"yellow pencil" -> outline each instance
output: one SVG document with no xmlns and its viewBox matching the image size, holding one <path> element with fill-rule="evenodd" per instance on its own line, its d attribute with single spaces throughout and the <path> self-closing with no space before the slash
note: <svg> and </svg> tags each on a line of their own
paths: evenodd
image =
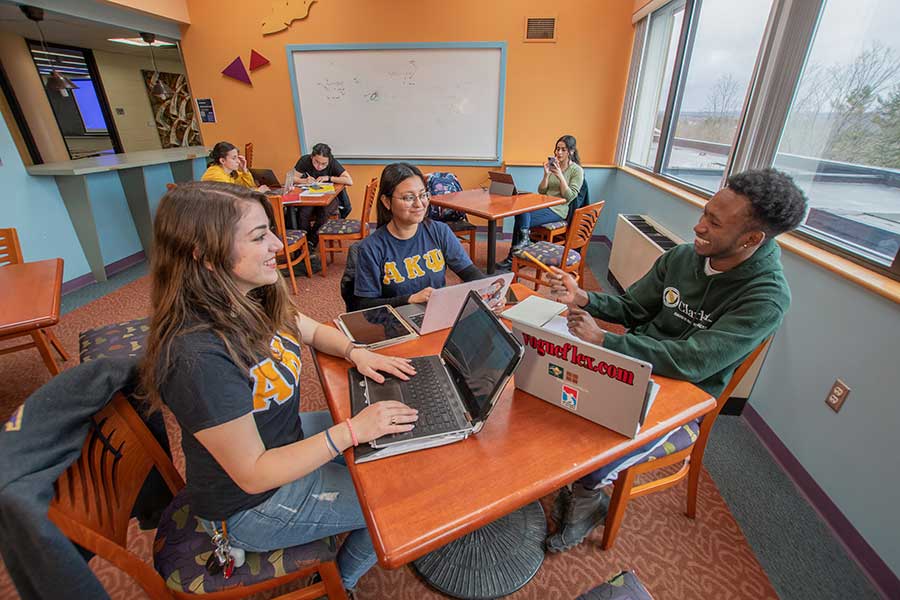
<svg viewBox="0 0 900 600">
<path fill-rule="evenodd" d="M 545 264 L 538 259 L 527 252 L 522 250 L 521 255 L 530 260 L 546 272 L 551 275 L 555 275 L 554 271 L 553 271 Z"/>
</svg>

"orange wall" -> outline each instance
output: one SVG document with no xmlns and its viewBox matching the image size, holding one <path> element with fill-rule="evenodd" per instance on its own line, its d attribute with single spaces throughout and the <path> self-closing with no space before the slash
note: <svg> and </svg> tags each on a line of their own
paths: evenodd
<svg viewBox="0 0 900 600">
<path fill-rule="evenodd" d="M 287 44 L 488 41 L 508 42 L 503 158 L 507 162 L 539 162 L 551 152 L 557 138 L 564 133 L 576 135 L 583 163 L 612 163 L 630 56 L 632 35 L 632 3 L 613 0 L 555 3 L 549 11 L 547 2 L 524 0 L 319 0 L 312 5 L 308 19 L 295 21 L 288 30 L 263 37 L 259 27 L 270 3 L 235 3 L 223 12 L 220 1 L 188 0 L 192 24 L 184 29 L 183 52 L 194 97 L 212 97 L 218 123 L 200 125 L 206 145 L 225 139 L 241 147 L 248 141 L 254 142 L 254 164 L 283 172 L 293 164 L 300 152 L 285 48 Z M 558 16 L 558 43 L 522 43 L 525 16 Z M 247 65 L 251 47 L 269 59 L 272 64 L 251 73 L 252 87 L 223 76 L 220 71 L 239 55 Z M 349 165 L 356 184 L 351 191 L 355 210 L 361 205 L 365 181 L 380 174 L 381 165 Z M 467 188 L 484 182 L 487 168 L 452 168 Z"/>
<path fill-rule="evenodd" d="M 108 4 L 118 5 L 127 8 L 168 19 L 182 23 L 190 23 L 190 19 L 187 4 L 187 0 L 103 0 Z"/>
</svg>

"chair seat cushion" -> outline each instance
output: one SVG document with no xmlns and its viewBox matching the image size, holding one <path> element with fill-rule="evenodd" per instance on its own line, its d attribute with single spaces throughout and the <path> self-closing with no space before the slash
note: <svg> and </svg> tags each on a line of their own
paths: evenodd
<svg viewBox="0 0 900 600">
<path fill-rule="evenodd" d="M 105 325 L 84 331 L 79 334 L 79 353 L 81 362 L 109 357 L 138 357 L 143 354 L 145 343 L 149 330 L 149 317 Z"/>
<path fill-rule="evenodd" d="M 544 241 L 540 241 L 532 244 L 517 253 L 520 257 L 523 251 L 527 252 L 548 266 L 554 266 L 559 267 L 561 263 L 564 246 Z M 578 263 L 581 258 L 580 254 L 574 250 L 569 250 L 568 256 L 566 262 L 566 266 L 571 266 Z"/>
<path fill-rule="evenodd" d="M 443 221 L 451 230 L 455 232 L 469 231 L 477 229 L 475 225 L 465 220 L 459 220 L 455 221 Z"/>
<path fill-rule="evenodd" d="M 297 243 L 302 239 L 306 237 L 306 233 L 304 230 L 300 230 L 288 229 L 286 233 L 287 244 L 291 246 Z"/>
<path fill-rule="evenodd" d="M 248 586 L 288 574 L 316 563 L 334 560 L 336 553 L 334 538 L 329 538 L 298 546 L 261 553 L 245 552 L 246 563 L 235 569 L 233 576 L 226 580 L 221 573 L 213 576 L 206 571 L 205 565 L 214 547 L 210 538 L 191 511 L 186 494 L 183 489 L 173 500 L 162 515 L 153 546 L 155 568 L 161 575 L 169 588 L 181 592 L 198 594 L 211 593 L 241 586 Z"/>
<path fill-rule="evenodd" d="M 699 434 L 699 419 L 690 422 L 677 429 L 666 441 L 655 448 L 650 454 L 645 457 L 645 462 L 663 458 L 686 448 L 695 442 Z"/>
<path fill-rule="evenodd" d="M 330 220 L 323 224 L 317 233 L 320 235 L 351 234 L 361 233 L 361 222 L 356 219 L 336 219 L 334 220 Z"/>
<path fill-rule="evenodd" d="M 533 229 L 545 229 L 547 230 L 564 229 L 567 227 L 567 222 L 564 220 L 559 220 L 534 227 Z"/>
</svg>

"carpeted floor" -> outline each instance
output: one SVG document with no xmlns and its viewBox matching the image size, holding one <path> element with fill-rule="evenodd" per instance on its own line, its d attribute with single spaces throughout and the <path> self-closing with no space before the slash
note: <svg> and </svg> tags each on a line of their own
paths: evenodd
<svg viewBox="0 0 900 600">
<path fill-rule="evenodd" d="M 709 475 L 705 471 L 700 481 L 698 519 L 690 520 L 683 515 L 686 492 L 685 485 L 632 501 L 613 551 L 604 552 L 599 549 L 600 529 L 578 548 L 562 555 L 549 555 L 535 578 L 510 599 L 571 599 L 621 570 L 633 568 L 657 599 L 751 599 L 778 598 L 765 574 Z M 77 332 L 94 326 L 140 317 L 149 313 L 149 283 L 146 276 L 65 315 L 55 331 L 74 358 L 65 367 L 77 365 Z M 50 378 L 35 350 L 30 350 L 0 357 L 0 421 L 4 420 L 31 393 Z M 408 567 L 390 571 L 376 567 L 360 580 L 357 596 L 360 600 L 442 598 L 426 587 Z M 302 311 L 320 320 L 332 319 L 342 306 L 337 289 L 344 259 L 338 258 L 337 268 L 329 269 L 328 277 L 298 278 Z M 98 558 L 90 563 L 113 599 L 143 598 L 143 593 L 127 576 Z M 304 411 L 325 408 L 324 398 L 308 353 L 304 350 L 302 378 Z M 149 561 L 153 532 L 137 532 L 133 526 L 132 550 Z M 0 599 L 18 597 L 0 564 Z M 183 459 L 177 439 L 173 439 L 177 466 L 183 469 Z M 596 279 L 588 272 L 585 288 L 600 289 Z M 477 253 L 483 263 L 486 250 L 481 242 Z M 545 507 L 553 498 L 544 498 Z"/>
</svg>

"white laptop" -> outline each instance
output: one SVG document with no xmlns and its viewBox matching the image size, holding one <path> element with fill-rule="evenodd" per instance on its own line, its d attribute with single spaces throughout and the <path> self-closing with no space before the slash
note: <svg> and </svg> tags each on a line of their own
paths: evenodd
<svg viewBox="0 0 900 600">
<path fill-rule="evenodd" d="M 506 293 L 514 275 L 512 272 L 488 277 L 483 279 L 435 289 L 426 305 L 418 304 L 409 304 L 395 308 L 401 317 L 418 333 L 422 335 L 451 327 L 465 301 L 469 291 L 474 290 L 491 309 L 505 305 L 506 301 Z"/>
<path fill-rule="evenodd" d="M 637 434 L 659 388 L 651 379 L 652 364 L 582 341 L 571 334 L 560 333 L 560 323 L 552 323 L 540 328 L 513 320 L 513 334 L 525 347 L 523 360 L 515 375 L 515 384 L 517 388 L 555 405 L 631 438 Z M 554 321 L 565 321 L 565 317 L 557 317 Z"/>
</svg>

